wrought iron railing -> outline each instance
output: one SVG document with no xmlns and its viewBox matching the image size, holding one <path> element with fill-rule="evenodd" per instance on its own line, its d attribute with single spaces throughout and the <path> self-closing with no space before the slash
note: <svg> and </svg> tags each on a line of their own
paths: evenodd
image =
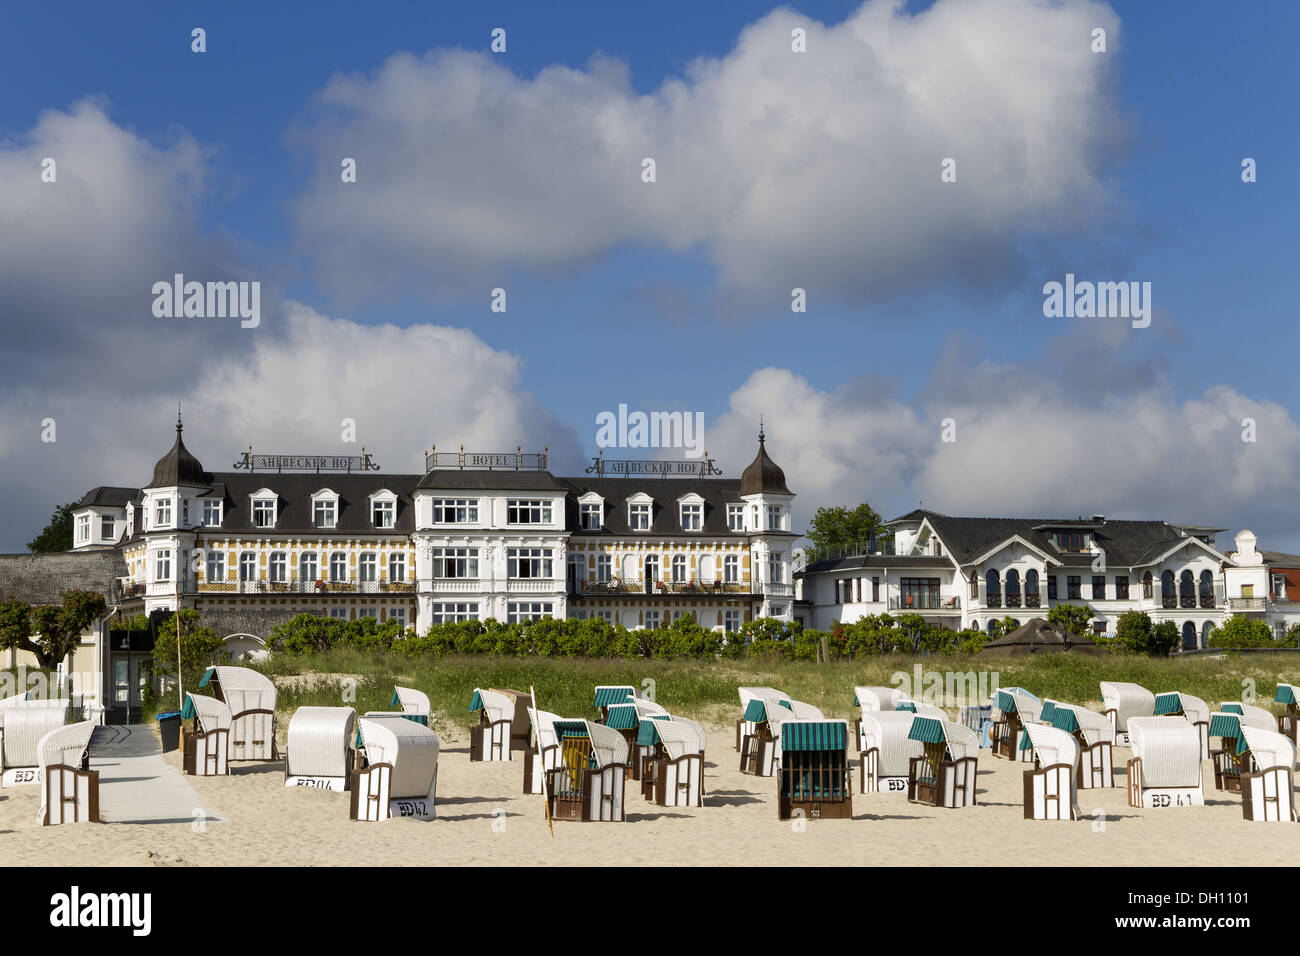
<svg viewBox="0 0 1300 956">
<path fill-rule="evenodd" d="M 888 606 L 890 611 L 899 610 L 905 611 L 916 610 L 960 610 L 961 605 L 958 597 L 954 596 L 949 597 L 916 595 L 897 595 L 889 597 Z"/>
<path fill-rule="evenodd" d="M 746 594 L 761 593 L 761 586 L 742 582 L 708 581 L 675 582 L 618 579 L 607 581 L 577 581 L 575 587 L 576 593 L 583 595 L 689 595 L 706 596 L 724 594 Z"/>
<path fill-rule="evenodd" d="M 415 591 L 414 582 L 407 581 L 366 580 L 353 578 L 334 580 L 327 579 L 274 581 L 268 580 L 200 581 L 188 577 L 182 584 L 182 592 L 188 594 L 368 594 L 411 593 Z"/>
<path fill-rule="evenodd" d="M 520 445 L 514 453 L 466 452 L 463 447 L 453 452 L 438 452 L 435 445 L 425 456 L 425 473 L 438 469 L 481 470 L 546 471 L 548 464 L 549 445 L 540 453 L 523 453 Z"/>
</svg>

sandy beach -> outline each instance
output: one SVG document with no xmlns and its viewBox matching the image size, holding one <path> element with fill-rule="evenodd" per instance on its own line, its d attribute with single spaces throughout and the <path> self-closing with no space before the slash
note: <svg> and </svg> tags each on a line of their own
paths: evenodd
<svg viewBox="0 0 1300 956">
<path fill-rule="evenodd" d="M 658 808 L 642 798 L 636 784 L 628 781 L 626 824 L 556 823 L 554 839 L 547 834 L 542 797 L 522 795 L 522 762 L 470 763 L 466 734 L 444 729 L 438 781 L 436 821 L 391 820 L 377 825 L 348 821 L 348 794 L 283 787 L 283 764 L 236 764 L 230 777 L 188 777 L 207 813 L 220 814 L 224 822 L 36 826 L 39 790 L 31 786 L 0 791 L 0 856 L 10 865 L 244 866 L 413 865 L 881 865 L 1257 866 L 1285 864 L 1279 843 L 1294 840 L 1295 828 L 1243 821 L 1238 796 L 1213 791 L 1210 762 L 1204 762 L 1206 807 L 1140 811 L 1127 805 L 1121 769 L 1113 789 L 1079 792 L 1084 815 L 1104 814 L 1104 819 L 1059 822 L 1025 821 L 1022 816 L 1022 765 L 980 754 L 978 806 L 956 811 L 909 804 L 904 795 L 854 793 L 852 821 L 808 821 L 802 826 L 776 819 L 775 780 L 739 774 L 733 729 L 710 728 L 703 808 Z M 1120 769 L 1130 754 L 1121 747 L 1114 762 Z M 179 753 L 164 758 L 179 770 Z M 854 753 L 854 787 L 861 786 Z"/>
</svg>

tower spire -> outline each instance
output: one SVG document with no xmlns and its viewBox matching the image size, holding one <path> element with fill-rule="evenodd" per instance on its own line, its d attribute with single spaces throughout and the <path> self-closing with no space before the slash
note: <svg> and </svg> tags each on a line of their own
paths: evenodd
<svg viewBox="0 0 1300 956">
<path fill-rule="evenodd" d="M 763 415 L 760 413 L 760 426 L 759 439 L 760 445 L 764 445 L 765 437 L 763 419 Z"/>
<path fill-rule="evenodd" d="M 178 411 L 176 428 L 178 435 L 182 432 L 183 428 L 182 418 L 181 411 L 181 404 L 182 403 L 178 402 Z"/>
</svg>

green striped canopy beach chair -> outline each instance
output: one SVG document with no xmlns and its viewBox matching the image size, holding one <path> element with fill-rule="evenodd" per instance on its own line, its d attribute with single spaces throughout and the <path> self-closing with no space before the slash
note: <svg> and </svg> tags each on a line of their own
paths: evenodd
<svg viewBox="0 0 1300 956">
<path fill-rule="evenodd" d="M 778 776 L 778 819 L 787 820 L 800 813 L 814 819 L 848 819 L 852 817 L 852 792 L 848 756 L 849 726 L 845 720 L 784 720 L 780 725 L 780 764 Z"/>
<path fill-rule="evenodd" d="M 910 760 L 908 797 L 911 801 L 939 807 L 954 808 L 972 806 L 976 803 L 976 780 L 979 739 L 977 733 L 964 726 L 947 720 L 916 715 L 909 731 L 909 739 L 923 743 L 923 756 Z"/>
</svg>

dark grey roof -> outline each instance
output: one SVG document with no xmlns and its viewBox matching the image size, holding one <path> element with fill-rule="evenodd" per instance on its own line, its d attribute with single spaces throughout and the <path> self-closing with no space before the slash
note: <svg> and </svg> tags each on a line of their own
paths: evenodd
<svg viewBox="0 0 1300 956">
<path fill-rule="evenodd" d="M 1017 535 L 1068 565 L 1090 566 L 1093 555 L 1065 554 L 1057 551 L 1049 531 L 1040 529 L 1070 526 L 1070 519 L 971 517 L 946 517 L 931 513 L 928 520 L 947 548 L 960 563 L 967 563 L 985 551 Z M 1135 566 L 1151 560 L 1188 538 L 1164 521 L 1108 520 L 1097 525 L 1092 534 L 1106 555 L 1108 566 Z"/>
<path fill-rule="evenodd" d="M 734 479 L 708 478 L 619 478 L 586 476 L 561 479 L 572 493 L 566 502 L 566 525 L 577 534 L 641 535 L 696 534 L 682 531 L 677 499 L 693 492 L 704 498 L 702 536 L 745 535 L 728 529 L 726 507 L 727 503 L 740 503 L 741 481 Z M 605 500 L 604 525 L 600 532 L 579 531 L 579 509 L 577 497 L 593 491 Z M 628 512 L 626 499 L 642 492 L 652 498 L 650 531 L 631 531 L 628 526 Z"/>
<path fill-rule="evenodd" d="M 799 574 L 830 572 L 867 569 L 898 569 L 921 568 L 952 569 L 952 560 L 945 556 L 921 555 L 866 555 L 852 557 L 823 559 L 810 564 Z"/>
<path fill-rule="evenodd" d="M 214 474 L 212 496 L 224 501 L 221 531 L 255 532 L 268 530 L 253 527 L 251 494 L 265 488 L 278 494 L 276 531 L 318 532 L 324 534 L 344 532 L 410 533 L 414 531 L 414 508 L 411 496 L 422 476 L 374 473 L 354 474 L 277 473 L 239 472 Z M 385 488 L 397 496 L 395 524 L 394 529 L 375 529 L 369 510 L 369 495 Z M 314 525 L 312 494 L 328 489 L 340 495 L 334 529 L 317 529 Z M 197 523 L 202 515 L 191 513 L 191 519 Z"/>
<path fill-rule="evenodd" d="M 1285 568 L 1300 568 L 1300 555 L 1281 552 L 1268 551 L 1260 550 L 1259 553 L 1263 559 L 1264 563 L 1269 566 L 1277 566 Z"/>
<path fill-rule="evenodd" d="M 769 493 L 788 495 L 792 494 L 787 487 L 783 470 L 772 461 L 765 450 L 765 434 L 760 430 L 759 439 L 759 448 L 755 458 L 743 471 L 740 484 L 740 494 L 745 496 Z"/>
<path fill-rule="evenodd" d="M 533 491 L 562 492 L 566 490 L 566 486 L 549 472 L 533 470 L 505 471 L 443 469 L 431 471 L 419 479 L 417 487 L 421 489 Z"/>
<path fill-rule="evenodd" d="M 204 486 L 210 483 L 212 476 L 205 472 L 202 465 L 186 448 L 182 439 L 182 425 L 178 419 L 176 430 L 176 439 L 171 449 L 156 463 L 151 481 L 146 487 L 157 488 L 183 485 L 188 486 Z"/>
<path fill-rule="evenodd" d="M 63 592 L 70 590 L 88 590 L 98 592 L 111 601 L 114 591 L 114 580 L 127 574 L 127 566 L 116 548 L 90 551 L 31 554 L 0 555 L 0 600 L 17 598 L 34 605 L 59 603 Z"/>
<path fill-rule="evenodd" d="M 113 486 L 99 486 L 88 491 L 78 503 L 78 507 L 82 508 L 92 506 L 116 507 L 117 508 L 124 507 L 133 500 L 138 493 L 139 489 Z"/>
<path fill-rule="evenodd" d="M 883 523 L 887 526 L 897 523 L 910 522 L 914 521 L 919 522 L 930 516 L 941 517 L 947 517 L 939 513 L 921 508 L 917 508 L 905 514 Z"/>
</svg>

